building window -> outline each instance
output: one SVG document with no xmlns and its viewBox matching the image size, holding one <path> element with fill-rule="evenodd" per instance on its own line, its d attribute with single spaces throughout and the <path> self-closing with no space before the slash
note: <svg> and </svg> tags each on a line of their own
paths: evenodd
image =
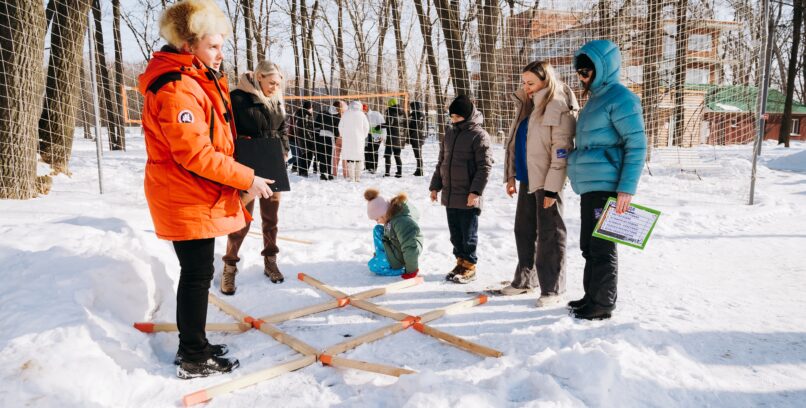
<svg viewBox="0 0 806 408">
<path fill-rule="evenodd" d="M 688 51 L 711 51 L 712 47 L 712 39 L 711 35 L 699 34 L 693 34 L 688 36 Z"/>
<path fill-rule="evenodd" d="M 791 128 L 790 135 L 793 136 L 800 136 L 800 118 L 793 118 L 791 121 Z"/>
<path fill-rule="evenodd" d="M 686 71 L 686 84 L 706 84 L 710 83 L 710 72 L 708 69 L 696 68 L 691 68 Z"/>
</svg>

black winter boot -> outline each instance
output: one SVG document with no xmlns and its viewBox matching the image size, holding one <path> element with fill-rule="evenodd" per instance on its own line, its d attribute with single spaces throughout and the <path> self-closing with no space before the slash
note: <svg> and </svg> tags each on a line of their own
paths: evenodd
<svg viewBox="0 0 806 408">
<path fill-rule="evenodd" d="M 211 357 L 205 361 L 199 362 L 181 361 L 177 368 L 177 377 L 181 379 L 188 379 L 202 377 L 206 377 L 215 374 L 226 373 L 230 372 L 239 366 L 239 361 L 236 359 L 231 359 L 224 357 Z"/>
<path fill-rule="evenodd" d="M 596 304 L 592 302 L 588 302 L 586 305 L 580 308 L 573 311 L 575 317 L 579 319 L 590 320 L 602 320 L 611 318 L 612 312 L 615 308 L 615 306 L 601 306 Z"/>
</svg>

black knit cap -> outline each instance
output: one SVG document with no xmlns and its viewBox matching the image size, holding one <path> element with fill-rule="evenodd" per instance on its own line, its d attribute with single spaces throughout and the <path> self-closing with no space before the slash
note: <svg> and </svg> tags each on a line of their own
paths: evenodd
<svg viewBox="0 0 806 408">
<path fill-rule="evenodd" d="M 311 101 L 306 101 L 308 100 L 302 102 L 304 103 L 302 105 L 303 109 L 309 109 L 313 106 L 312 105 Z"/>
<path fill-rule="evenodd" d="M 462 117 L 465 119 L 469 119 L 472 114 L 473 110 L 473 104 L 469 98 L 465 95 L 460 95 L 449 105 L 449 113 L 457 115 Z"/>
<path fill-rule="evenodd" d="M 595 70 L 595 66 L 593 61 L 585 54 L 581 54 L 576 57 L 575 64 L 575 69 L 580 69 L 585 68 L 593 70 Z"/>
</svg>

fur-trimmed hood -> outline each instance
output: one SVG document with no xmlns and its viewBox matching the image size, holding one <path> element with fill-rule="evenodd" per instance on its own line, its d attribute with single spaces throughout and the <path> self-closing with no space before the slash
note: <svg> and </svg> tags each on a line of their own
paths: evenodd
<svg viewBox="0 0 806 408">
<path fill-rule="evenodd" d="M 391 199 L 390 200 L 386 215 L 387 220 L 391 221 L 393 218 L 401 216 L 411 216 L 414 220 L 418 220 L 418 214 L 414 207 L 408 206 L 408 197 L 406 193 L 400 193 Z"/>
</svg>

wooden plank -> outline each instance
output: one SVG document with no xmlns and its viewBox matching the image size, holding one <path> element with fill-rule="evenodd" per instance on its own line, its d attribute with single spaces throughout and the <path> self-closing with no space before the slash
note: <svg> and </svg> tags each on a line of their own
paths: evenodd
<svg viewBox="0 0 806 408">
<path fill-rule="evenodd" d="M 340 291 L 310 276 L 303 273 L 298 273 L 298 279 L 326 293 L 332 297 L 339 299 L 349 297 L 346 293 Z"/>
<path fill-rule="evenodd" d="M 317 355 L 318 353 L 315 348 L 289 334 L 283 332 L 271 324 L 263 322 L 258 319 L 254 319 L 238 309 L 228 304 L 211 293 L 208 296 L 209 300 L 223 311 L 240 321 L 252 324 L 257 329 L 269 335 L 279 342 L 286 345 L 299 352 L 305 355 Z"/>
<path fill-rule="evenodd" d="M 351 304 L 358 308 L 381 316 L 386 317 L 399 321 L 404 319 L 410 315 L 404 314 L 406 313 L 397 312 L 383 306 L 377 305 L 368 301 L 358 299 L 360 300 L 351 300 Z"/>
<path fill-rule="evenodd" d="M 398 377 L 402 375 L 416 373 L 416 371 L 403 368 L 395 367 L 381 364 L 373 363 L 333 356 L 321 355 L 320 360 L 324 363 L 334 367 L 354 369 L 388 375 Z M 327 358 L 327 363 L 324 362 Z"/>
<path fill-rule="evenodd" d="M 322 354 L 325 354 L 333 356 L 367 343 L 373 342 L 406 329 L 409 326 L 400 322 L 397 322 L 372 331 L 363 335 L 332 346 L 324 350 Z"/>
<path fill-rule="evenodd" d="M 276 238 L 277 240 L 281 240 L 309 245 L 311 245 L 315 243 L 312 241 L 294 238 L 281 236 L 277 236 Z M 249 235 L 256 237 L 261 237 L 262 239 L 262 232 L 254 231 L 249 231 L 248 234 Z"/>
<path fill-rule="evenodd" d="M 178 331 L 177 323 L 139 322 L 134 324 L 134 327 L 141 331 L 146 333 L 163 332 L 174 332 Z M 251 329 L 251 325 L 243 323 L 207 323 L 205 327 L 205 331 L 232 332 L 242 332 Z"/>
<path fill-rule="evenodd" d="M 208 401 L 213 398 L 229 393 L 233 391 L 253 385 L 259 382 L 264 381 L 276 377 L 285 373 L 301 369 L 316 362 L 316 356 L 306 356 L 274 367 L 243 376 L 239 378 L 208 388 L 187 395 L 183 397 L 183 402 L 184 406 L 188 406 L 197 404 Z"/>
<path fill-rule="evenodd" d="M 420 316 L 420 322 L 424 324 L 437 319 L 449 313 L 459 309 L 476 306 L 487 302 L 487 297 L 483 295 L 479 296 L 468 300 L 458 302 L 426 313 Z"/>
<path fill-rule="evenodd" d="M 278 323 L 309 315 L 331 310 L 339 307 L 339 301 L 337 300 L 330 301 L 305 307 L 262 317 L 260 319 L 267 323 Z"/>
<path fill-rule="evenodd" d="M 487 357 L 500 357 L 504 354 L 497 350 L 475 343 L 427 325 L 419 323 L 415 323 L 414 328 L 423 333 L 449 343 L 457 347 L 472 353 Z"/>
</svg>

